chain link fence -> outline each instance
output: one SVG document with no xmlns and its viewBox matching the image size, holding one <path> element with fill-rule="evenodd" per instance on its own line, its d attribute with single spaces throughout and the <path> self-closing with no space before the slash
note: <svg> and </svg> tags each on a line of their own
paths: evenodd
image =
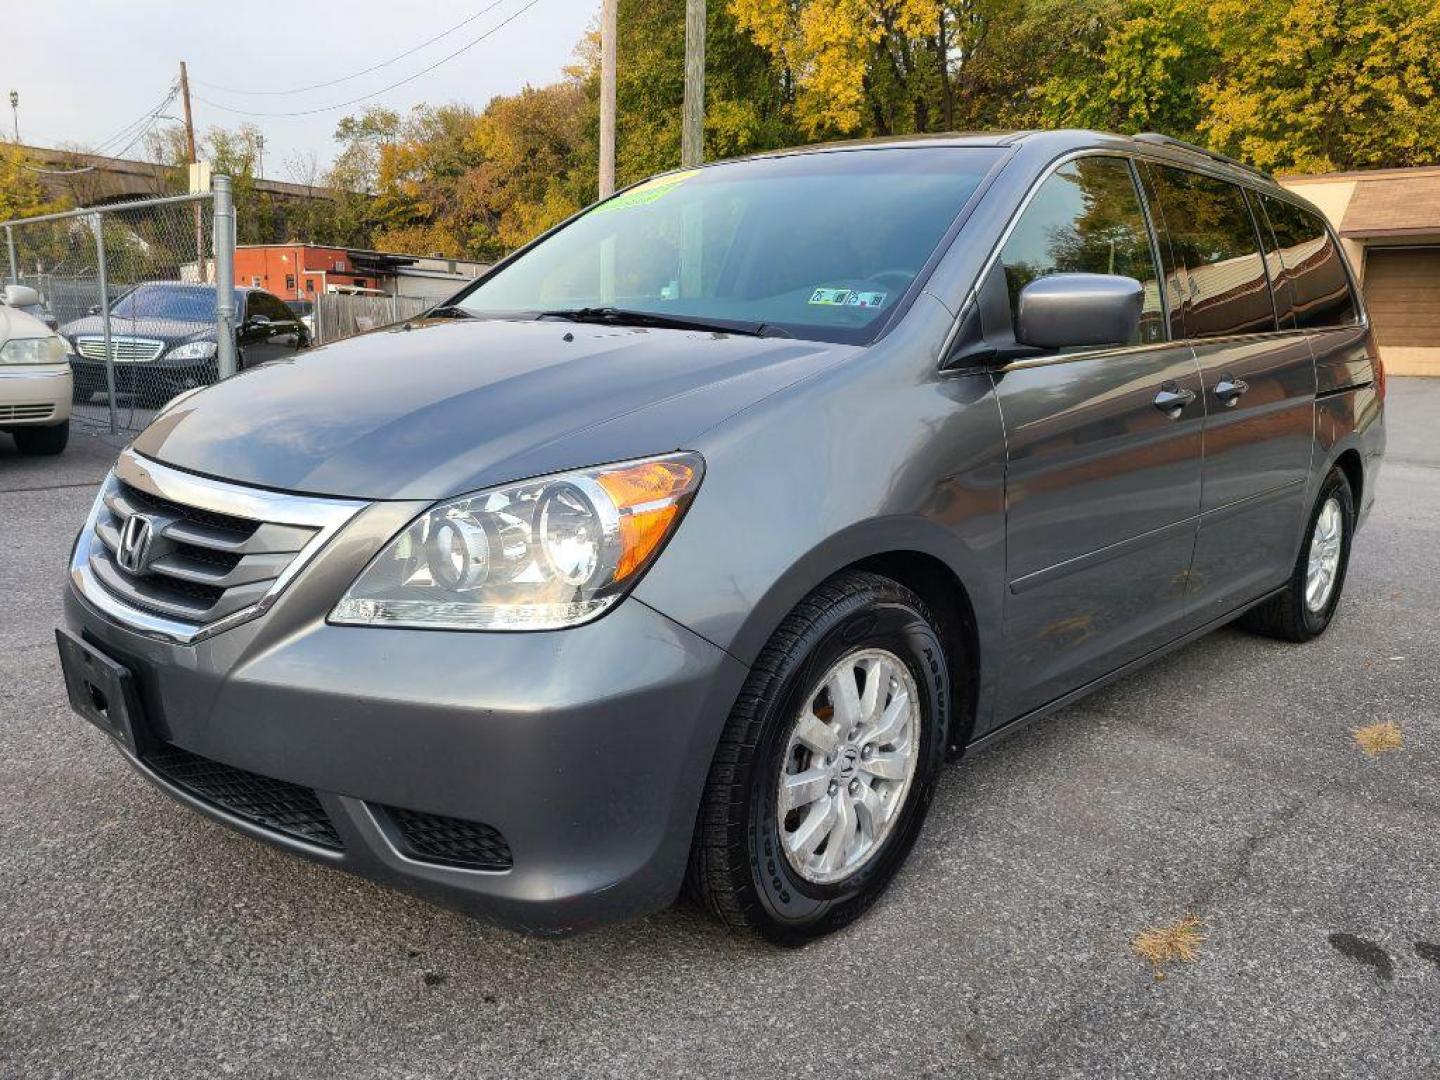
<svg viewBox="0 0 1440 1080">
<path fill-rule="evenodd" d="M 42 299 L 39 314 L 69 342 L 74 383 L 73 421 L 117 433 L 140 431 L 170 398 L 191 387 L 206 385 L 235 370 L 233 266 L 234 237 L 228 178 L 216 177 L 214 192 L 104 205 L 35 218 L 2 222 L 10 282 L 34 288 Z"/>
</svg>

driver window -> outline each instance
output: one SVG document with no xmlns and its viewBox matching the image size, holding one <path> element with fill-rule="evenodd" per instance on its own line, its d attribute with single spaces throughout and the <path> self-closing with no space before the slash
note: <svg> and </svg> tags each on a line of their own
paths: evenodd
<svg viewBox="0 0 1440 1080">
<path fill-rule="evenodd" d="M 1001 254 L 1013 314 L 1020 291 L 1034 279 L 1053 273 L 1080 272 L 1123 275 L 1140 281 L 1144 288 L 1144 305 L 1135 343 L 1166 340 L 1165 321 L 1150 239 L 1129 165 L 1123 158 L 1085 157 L 1064 165 L 1044 181 L 1018 221 Z"/>
</svg>

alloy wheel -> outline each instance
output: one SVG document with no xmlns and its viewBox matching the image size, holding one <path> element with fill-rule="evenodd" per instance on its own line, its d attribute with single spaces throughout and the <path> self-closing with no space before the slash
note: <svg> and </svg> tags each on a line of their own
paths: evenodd
<svg viewBox="0 0 1440 1080">
<path fill-rule="evenodd" d="M 1317 516 L 1310 544 L 1305 587 L 1305 600 L 1309 611 L 1317 613 L 1324 610 L 1333 592 L 1339 568 L 1344 537 L 1343 514 L 1338 500 L 1332 497 L 1326 500 Z"/>
<path fill-rule="evenodd" d="M 894 827 L 915 774 L 919 754 L 921 713 L 917 685 L 907 665 L 896 655 L 884 649 L 864 649 L 849 654 L 833 665 L 809 694 L 790 734 L 778 787 L 777 810 L 782 846 L 789 865 L 803 880 L 819 885 L 832 884 L 854 874 L 875 856 Z"/>
</svg>

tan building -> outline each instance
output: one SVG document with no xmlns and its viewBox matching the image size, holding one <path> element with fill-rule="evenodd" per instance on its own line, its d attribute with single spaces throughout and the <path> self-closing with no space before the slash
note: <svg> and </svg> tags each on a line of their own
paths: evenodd
<svg viewBox="0 0 1440 1080">
<path fill-rule="evenodd" d="M 1283 186 L 1310 200 L 1324 213 L 1339 234 L 1350 260 L 1361 276 L 1366 302 L 1389 374 L 1440 376 L 1440 166 L 1277 178 Z"/>
</svg>

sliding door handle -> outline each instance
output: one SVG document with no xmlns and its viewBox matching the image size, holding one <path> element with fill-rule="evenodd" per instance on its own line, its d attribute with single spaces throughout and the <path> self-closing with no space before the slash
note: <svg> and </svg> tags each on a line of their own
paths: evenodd
<svg viewBox="0 0 1440 1080">
<path fill-rule="evenodd" d="M 1182 388 L 1174 381 L 1166 381 L 1154 399 L 1155 407 L 1172 419 L 1179 419 L 1184 409 L 1195 401 L 1197 396 L 1193 390 Z"/>
</svg>

